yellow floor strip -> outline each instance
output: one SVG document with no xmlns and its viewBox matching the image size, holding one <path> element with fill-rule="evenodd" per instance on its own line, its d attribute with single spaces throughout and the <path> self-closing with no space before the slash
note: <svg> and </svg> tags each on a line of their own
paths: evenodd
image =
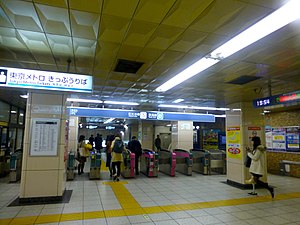
<svg viewBox="0 0 300 225">
<path fill-rule="evenodd" d="M 125 185 L 128 182 L 103 182 L 107 185 L 110 185 L 114 192 L 122 207 L 122 209 L 109 210 L 88 212 L 84 212 L 64 214 L 45 215 L 28 217 L 16 218 L 9 218 L 0 220 L 0 225 L 22 225 L 33 224 L 48 223 L 68 221 L 84 220 L 93 219 L 125 216 L 134 215 L 141 215 L 158 213 L 165 212 L 173 212 L 185 210 L 191 210 L 198 209 L 219 207 L 226 206 L 231 206 L 264 202 L 285 200 L 297 198 L 300 198 L 300 192 L 294 193 L 281 194 L 277 194 L 275 199 L 271 199 L 270 195 L 266 196 L 250 196 L 246 198 L 242 198 L 225 200 L 219 200 L 207 202 L 199 202 L 187 204 L 178 204 L 162 206 L 145 207 L 141 207 L 126 188 Z"/>
<path fill-rule="evenodd" d="M 110 185 L 118 200 L 123 210 L 124 209 L 133 209 L 131 208 L 137 209 L 142 208 L 127 189 L 124 184 L 128 184 L 128 182 L 102 182 L 105 183 L 103 184 Z"/>
</svg>

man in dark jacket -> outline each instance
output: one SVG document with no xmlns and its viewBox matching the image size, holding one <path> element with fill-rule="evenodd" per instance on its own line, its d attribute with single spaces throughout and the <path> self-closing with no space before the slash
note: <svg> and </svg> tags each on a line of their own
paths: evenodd
<svg viewBox="0 0 300 225">
<path fill-rule="evenodd" d="M 141 144 L 137 139 L 136 136 L 133 136 L 131 141 L 129 141 L 128 145 L 128 149 L 133 153 L 135 154 L 135 169 L 136 175 L 139 175 L 139 157 L 140 157 L 142 153 L 142 149 Z"/>
<path fill-rule="evenodd" d="M 102 138 L 102 134 L 101 136 L 98 132 L 97 135 L 95 138 L 95 148 L 99 153 L 103 147 L 102 146 L 103 139 Z"/>
</svg>

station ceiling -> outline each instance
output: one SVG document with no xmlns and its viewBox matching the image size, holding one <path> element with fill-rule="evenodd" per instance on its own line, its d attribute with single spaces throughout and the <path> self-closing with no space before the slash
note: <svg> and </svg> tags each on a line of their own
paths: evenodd
<svg viewBox="0 0 300 225">
<path fill-rule="evenodd" d="M 252 101 L 253 99 L 300 90 L 300 20 L 291 23 L 257 42 L 227 58 L 183 83 L 166 92 L 156 92 L 155 89 L 170 78 L 250 26 L 283 5 L 288 0 L 136 0 L 23 0 L 0 0 L 0 66 L 75 73 L 92 75 L 94 79 L 93 93 L 76 95 L 75 97 L 108 100 L 137 102 L 141 105 L 133 109 L 158 110 L 158 104 L 170 104 L 174 100 L 180 98 L 184 99 L 183 105 L 219 107 L 225 107 L 229 104 L 244 101 Z M 20 100 L 19 95 L 25 90 L 10 90 L 1 88 L 0 98 L 18 105 L 23 104 L 25 100 Z M 242 80 L 236 84 L 235 79 Z M 98 104 L 92 107 L 103 107 Z"/>
</svg>

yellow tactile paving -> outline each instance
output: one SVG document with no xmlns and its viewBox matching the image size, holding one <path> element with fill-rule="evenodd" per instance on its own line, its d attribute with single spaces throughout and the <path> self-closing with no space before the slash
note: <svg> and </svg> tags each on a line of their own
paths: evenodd
<svg viewBox="0 0 300 225">
<path fill-rule="evenodd" d="M 20 225 L 35 224 L 56 222 L 71 221 L 104 218 L 127 216 L 138 215 L 144 215 L 165 212 L 173 212 L 185 210 L 189 210 L 205 208 L 210 208 L 226 206 L 233 206 L 237 205 L 257 203 L 262 202 L 277 201 L 291 199 L 296 198 L 300 198 L 300 192 L 294 193 L 281 194 L 277 194 L 275 199 L 271 199 L 270 195 L 266 196 L 250 196 L 246 198 L 242 198 L 225 200 L 221 200 L 206 202 L 199 202 L 187 204 L 181 204 L 161 206 L 145 207 L 141 207 L 136 201 L 133 197 L 128 191 L 125 186 L 126 182 L 105 182 L 105 184 L 110 185 L 115 192 L 117 198 L 121 203 L 122 209 L 106 210 L 102 211 L 84 212 L 64 214 L 46 215 L 37 216 L 29 217 L 1 219 L 0 221 L 0 225 Z M 123 201 L 127 198 L 127 204 Z M 137 207 L 136 202 L 138 205 Z"/>
<path fill-rule="evenodd" d="M 36 222 L 37 216 L 31 216 L 29 217 L 25 217 L 15 218 L 8 224 L 11 225 L 25 225 L 34 224 L 35 220 Z M 1 221 L 0 219 L 0 223 L 1 225 Z"/>
<path fill-rule="evenodd" d="M 10 219 L 4 219 L 0 220 L 0 225 L 8 225 L 12 220 L 12 218 L 8 218 Z"/>
<path fill-rule="evenodd" d="M 128 184 L 128 182 L 104 182 L 105 183 L 103 184 L 110 185 L 115 194 L 117 199 L 118 199 L 120 206 L 121 204 L 122 209 L 130 209 L 134 208 L 136 209 L 140 209 L 141 207 L 131 194 L 127 189 L 124 184 Z"/>
<path fill-rule="evenodd" d="M 79 212 L 81 213 L 76 213 L 62 214 L 60 220 L 60 222 L 68 221 L 81 220 L 83 219 L 83 212 Z"/>
<path fill-rule="evenodd" d="M 62 214 L 57 214 L 53 215 L 43 215 L 39 216 L 35 222 L 35 224 L 53 223 L 54 222 L 60 221 L 61 215 Z"/>
<path fill-rule="evenodd" d="M 83 218 L 86 219 L 102 218 L 105 218 L 105 214 L 104 211 L 96 211 L 92 212 L 84 212 Z"/>
</svg>

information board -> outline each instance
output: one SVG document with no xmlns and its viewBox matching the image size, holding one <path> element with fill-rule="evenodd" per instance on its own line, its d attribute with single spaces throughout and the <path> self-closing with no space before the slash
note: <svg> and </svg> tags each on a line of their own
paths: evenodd
<svg viewBox="0 0 300 225">
<path fill-rule="evenodd" d="M 60 121 L 59 119 L 37 118 L 33 118 L 32 121 L 31 137 L 30 152 L 30 156 L 57 156 L 58 142 L 59 133 L 60 127 Z"/>
</svg>

